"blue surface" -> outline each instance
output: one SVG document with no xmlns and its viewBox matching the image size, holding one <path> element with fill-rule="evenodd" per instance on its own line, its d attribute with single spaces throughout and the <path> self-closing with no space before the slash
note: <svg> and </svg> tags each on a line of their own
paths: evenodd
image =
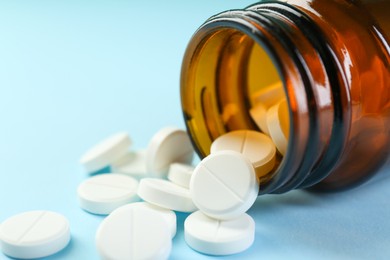
<svg viewBox="0 0 390 260">
<path fill-rule="evenodd" d="M 252 1 L 143 1 L 0 1 L 0 120 L 0 222 L 19 212 L 37 209 L 53 210 L 63 214 L 71 221 L 72 242 L 67 248 L 49 259 L 98 259 L 94 239 L 96 230 L 103 217 L 86 213 L 78 207 L 76 193 L 77 185 L 87 177 L 78 164 L 79 156 L 92 145 L 111 134 L 123 130 L 128 131 L 133 138 L 135 149 L 144 148 L 153 134 L 163 126 L 172 125 L 183 127 L 179 97 L 179 75 L 182 56 L 191 35 L 204 20 L 215 13 L 231 8 L 244 7 Z M 244 253 L 227 257 L 225 259 L 390 259 L 390 179 L 388 166 L 382 170 L 381 177 L 357 189 L 335 194 L 314 194 L 301 191 L 294 191 L 284 195 L 268 195 L 259 198 L 255 205 L 249 212 L 256 221 L 256 239 L 254 245 Z M 186 214 L 178 214 L 178 233 L 175 238 L 171 259 L 212 259 L 190 249 L 185 243 L 183 237 L 183 224 Z M 0 259 L 7 259 L 3 254 Z"/>
</svg>

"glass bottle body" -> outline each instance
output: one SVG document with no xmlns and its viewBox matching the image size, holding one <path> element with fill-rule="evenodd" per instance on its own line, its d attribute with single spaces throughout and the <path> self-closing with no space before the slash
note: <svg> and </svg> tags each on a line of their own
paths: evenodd
<svg viewBox="0 0 390 260">
<path fill-rule="evenodd" d="M 243 10 L 232 10 L 212 17 L 201 26 L 190 41 L 183 61 L 181 85 L 183 112 L 187 127 L 195 147 L 201 157 L 207 156 L 212 141 L 223 133 L 239 129 L 258 129 L 248 112 L 255 104 L 256 93 L 274 84 L 282 83 L 289 104 L 290 128 L 288 150 L 285 156 L 278 155 L 276 166 L 271 173 L 261 179 L 261 193 L 282 193 L 292 189 L 313 187 L 317 189 L 331 190 L 344 188 L 361 182 L 373 174 L 389 157 L 390 134 L 390 53 L 389 49 L 390 19 L 386 14 L 390 9 L 388 1 L 313 0 L 309 1 L 266 2 L 253 5 Z"/>
</svg>

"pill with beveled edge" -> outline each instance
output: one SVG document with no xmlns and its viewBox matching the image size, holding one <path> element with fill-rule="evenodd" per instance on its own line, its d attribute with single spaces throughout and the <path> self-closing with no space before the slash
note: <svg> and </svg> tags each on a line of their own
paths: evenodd
<svg viewBox="0 0 390 260">
<path fill-rule="evenodd" d="M 137 194 L 139 184 L 137 180 L 131 177 L 121 174 L 109 173 L 94 176 L 82 182 L 79 186 L 77 191 L 80 205 L 83 209 L 91 213 L 104 215 L 110 213 L 117 208 L 126 204 L 140 200 Z"/>
<path fill-rule="evenodd" d="M 94 172 L 102 169 L 108 166 L 113 162 L 123 156 L 128 150 L 131 144 L 131 140 L 127 133 L 123 132 L 120 132 L 109 137 L 96 145 L 90 149 L 81 157 L 80 162 L 84 167 L 87 172 Z"/>
<path fill-rule="evenodd" d="M 289 112 L 287 100 L 284 99 L 269 109 L 267 113 L 267 123 L 270 134 L 273 141 L 279 152 L 284 156 L 287 150 L 290 124 L 289 117 Z"/>
<path fill-rule="evenodd" d="M 233 151 L 219 151 L 208 156 L 201 161 L 195 169 L 190 182 L 190 191 L 194 204 L 205 214 L 213 218 L 225 220 L 234 218 L 246 212 L 253 204 L 257 197 L 259 189 L 259 184 L 256 177 L 255 171 L 251 162 L 244 156 L 240 153 Z"/>
<path fill-rule="evenodd" d="M 190 165 L 179 163 L 174 163 L 170 165 L 170 166 L 168 174 L 168 180 L 169 180 L 174 183 L 188 189 L 193 171 L 194 171 L 194 167 Z"/>
<path fill-rule="evenodd" d="M 200 211 L 196 211 L 187 217 L 184 224 L 185 240 L 190 247 L 202 253 L 213 255 L 227 255 L 241 252 L 249 248 L 253 244 L 255 236 L 255 222 L 249 215 L 245 213 L 231 220 L 220 220 L 211 218 L 207 216 Z"/>
<path fill-rule="evenodd" d="M 187 133 L 183 130 L 179 129 L 175 127 L 167 127 L 158 131 L 152 138 L 147 148 L 146 155 L 146 170 L 150 173 L 152 177 L 166 178 L 170 164 L 177 162 L 183 163 L 190 164 L 193 158 L 194 152 L 193 148 Z"/>
<path fill-rule="evenodd" d="M 192 212 L 197 209 L 192 200 L 189 190 L 185 188 L 166 180 L 155 178 L 143 178 L 140 182 L 138 194 L 143 200 L 155 205 L 165 208 L 177 211 L 184 212 Z"/>
<path fill-rule="evenodd" d="M 56 212 L 37 210 L 39 211 L 30 211 L 18 214 L 7 219 L 0 225 L 0 246 L 3 253 L 13 258 L 28 259 L 44 257 L 54 254 L 66 247 L 70 240 L 70 229 L 68 220 L 63 216 Z"/>
<path fill-rule="evenodd" d="M 221 151 L 226 150 L 230 150 L 238 152 L 242 154 L 249 159 L 255 168 L 258 177 L 264 176 L 272 170 L 275 164 L 275 160 L 276 150 L 275 146 L 270 137 L 262 133 L 256 131 L 246 130 L 239 130 L 235 131 L 232 131 L 218 137 L 212 144 L 210 150 L 212 154 Z"/>
<path fill-rule="evenodd" d="M 168 259 L 172 246 L 171 231 L 164 218 L 159 213 L 138 205 L 135 202 L 121 207 L 115 210 L 107 217 L 100 224 L 96 234 L 96 244 L 99 254 L 102 259 L 119 260 L 131 260 L 146 259 L 163 260 Z"/>
</svg>

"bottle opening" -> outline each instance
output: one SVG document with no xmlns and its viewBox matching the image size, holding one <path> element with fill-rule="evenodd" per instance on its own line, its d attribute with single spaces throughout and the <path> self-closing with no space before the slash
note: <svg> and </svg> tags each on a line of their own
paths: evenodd
<svg viewBox="0 0 390 260">
<path fill-rule="evenodd" d="M 263 183 L 272 177 L 286 152 L 290 125 L 289 110 L 284 86 L 277 67 L 265 49 L 248 35 L 238 29 L 230 28 L 219 28 L 206 33 L 198 32 L 191 41 L 183 61 L 181 89 L 182 93 L 182 105 L 187 127 L 198 153 L 202 157 L 207 156 L 210 152 L 211 143 L 218 137 L 230 131 L 245 129 L 259 131 L 271 137 L 276 145 L 278 151 L 275 165 L 272 171 L 263 176 L 258 176 Z"/>
</svg>

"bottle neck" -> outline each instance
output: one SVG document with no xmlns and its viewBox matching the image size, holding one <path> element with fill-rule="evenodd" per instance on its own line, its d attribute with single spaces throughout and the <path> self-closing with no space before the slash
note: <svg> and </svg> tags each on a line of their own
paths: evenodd
<svg viewBox="0 0 390 260">
<path fill-rule="evenodd" d="M 349 128 L 349 112 L 343 104 L 347 103 L 346 82 L 340 72 L 340 67 L 334 57 L 327 41 L 320 29 L 310 18 L 298 9 L 284 3 L 271 3 L 257 4 L 246 9 L 249 13 L 244 15 L 253 19 L 273 37 L 272 46 L 278 45 L 274 52 L 281 61 L 281 71 L 284 75 L 285 81 L 284 83 L 291 110 L 290 119 L 291 128 L 289 150 L 285 157 L 285 165 L 282 160 L 279 174 L 284 181 L 278 181 L 276 177 L 273 185 L 270 181 L 268 193 L 283 193 L 296 188 L 309 187 L 319 182 L 328 176 L 342 154 Z M 283 171 L 289 172 L 287 179 Z"/>
<path fill-rule="evenodd" d="M 227 131 L 239 129 L 256 129 L 250 119 L 248 101 L 250 94 L 250 87 L 242 88 L 248 84 L 247 64 L 249 51 L 245 51 L 245 46 L 259 45 L 270 60 L 280 79 L 283 83 L 290 110 L 290 128 L 288 149 L 284 157 L 278 157 L 278 166 L 271 176 L 261 179 L 260 194 L 275 193 L 283 193 L 296 188 L 312 186 L 328 176 L 343 151 L 349 123 L 347 119 L 350 111 L 343 106 L 346 101 L 344 79 L 338 71 L 339 67 L 318 27 L 303 13 L 290 5 L 278 2 L 256 4 L 244 10 L 228 11 L 212 17 L 198 29 L 191 41 L 184 58 L 181 81 L 182 101 L 187 127 L 199 154 L 203 157 L 208 154 L 208 147 L 215 138 Z M 227 125 L 219 118 L 225 113 L 211 112 L 232 103 L 237 104 L 233 118 Z M 239 35 L 238 45 L 230 44 L 235 34 Z M 259 72 L 258 78 L 267 77 Z M 209 58 L 213 55 L 217 56 L 214 61 Z M 222 73 L 226 70 L 231 71 L 228 75 Z M 228 64 L 225 69 L 221 64 Z M 229 56 L 225 53 L 229 48 Z M 205 55 L 212 55 L 204 59 Z"/>
</svg>

